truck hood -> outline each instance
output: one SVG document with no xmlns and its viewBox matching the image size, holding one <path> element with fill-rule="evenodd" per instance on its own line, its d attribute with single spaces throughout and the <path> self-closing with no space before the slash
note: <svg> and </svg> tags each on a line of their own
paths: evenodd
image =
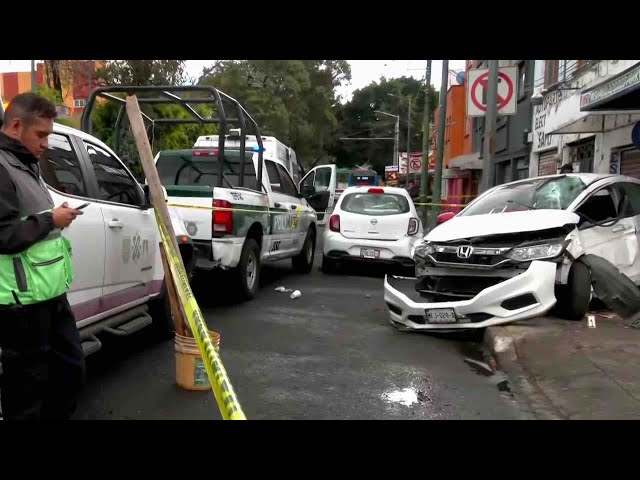
<svg viewBox="0 0 640 480">
<path fill-rule="evenodd" d="M 531 232 L 556 228 L 569 224 L 578 224 L 579 216 L 574 213 L 563 210 L 530 210 L 524 211 L 468 216 L 457 216 L 435 228 L 426 236 L 424 240 L 440 242 L 482 236 L 526 232 Z"/>
</svg>

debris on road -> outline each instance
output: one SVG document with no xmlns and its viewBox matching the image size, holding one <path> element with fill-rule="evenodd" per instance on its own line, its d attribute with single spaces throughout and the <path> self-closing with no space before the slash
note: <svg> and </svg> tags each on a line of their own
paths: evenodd
<svg viewBox="0 0 640 480">
<path fill-rule="evenodd" d="M 288 289 L 283 286 L 281 286 L 274 289 L 274 290 L 278 292 L 285 293 L 291 292 L 294 290 L 292 289 Z"/>
<path fill-rule="evenodd" d="M 290 297 L 292 299 L 296 299 L 300 297 L 301 297 L 301 292 L 298 290 L 297 290 L 293 292 Z"/>
</svg>

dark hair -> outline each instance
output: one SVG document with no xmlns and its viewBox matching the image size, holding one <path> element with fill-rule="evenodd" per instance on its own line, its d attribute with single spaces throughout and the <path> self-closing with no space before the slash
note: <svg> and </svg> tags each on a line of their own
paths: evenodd
<svg viewBox="0 0 640 480">
<path fill-rule="evenodd" d="M 56 109 L 54 104 L 45 98 L 34 93 L 24 93 L 16 96 L 9 104 L 4 116 L 4 124 L 7 125 L 15 118 L 21 119 L 27 125 L 32 124 L 36 117 L 40 117 L 50 119 L 55 119 L 57 115 Z"/>
</svg>

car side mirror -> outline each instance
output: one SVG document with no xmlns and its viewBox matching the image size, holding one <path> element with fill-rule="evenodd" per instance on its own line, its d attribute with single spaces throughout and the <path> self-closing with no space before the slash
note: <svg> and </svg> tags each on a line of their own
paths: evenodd
<svg viewBox="0 0 640 480">
<path fill-rule="evenodd" d="M 151 199 L 150 189 L 148 184 L 141 184 L 144 194 L 144 203 L 143 208 L 146 209 L 153 208 L 153 205 Z M 168 194 L 166 189 L 163 185 L 162 187 L 163 197 L 166 203 L 167 201 L 168 203 Z"/>
<path fill-rule="evenodd" d="M 316 190 L 315 186 L 311 185 L 303 185 L 301 190 L 301 194 L 303 198 L 309 198 L 315 195 L 316 194 Z"/>
<path fill-rule="evenodd" d="M 437 224 L 440 224 L 445 222 L 449 220 L 455 216 L 455 212 L 445 212 L 437 216 Z"/>
</svg>

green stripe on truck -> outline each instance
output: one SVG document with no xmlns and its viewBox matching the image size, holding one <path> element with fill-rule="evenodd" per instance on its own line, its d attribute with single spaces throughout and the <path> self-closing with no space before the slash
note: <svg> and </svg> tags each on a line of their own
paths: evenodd
<svg viewBox="0 0 640 480">
<path fill-rule="evenodd" d="M 208 186 L 165 186 L 168 196 L 185 197 L 194 197 L 213 198 L 213 189 Z"/>
</svg>

